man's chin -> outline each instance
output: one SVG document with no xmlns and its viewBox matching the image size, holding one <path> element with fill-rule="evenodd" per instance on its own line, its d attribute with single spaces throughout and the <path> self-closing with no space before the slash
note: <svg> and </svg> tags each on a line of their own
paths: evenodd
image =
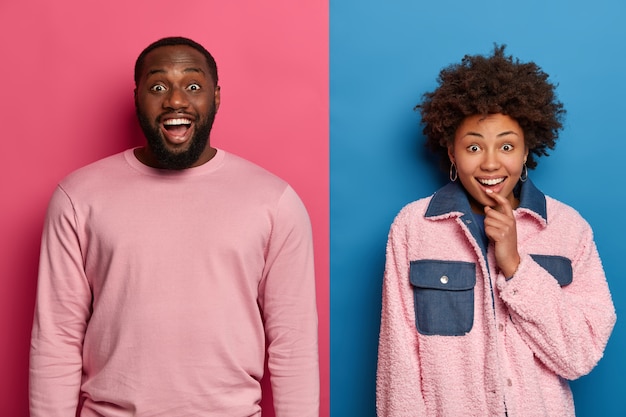
<svg viewBox="0 0 626 417">
<path fill-rule="evenodd" d="M 194 127 L 193 135 L 186 140 L 179 144 L 170 142 L 157 127 L 153 127 L 148 123 L 146 119 L 140 116 L 140 123 L 147 141 L 147 145 L 158 167 L 162 169 L 180 170 L 192 167 L 198 162 L 208 145 L 208 141 L 213 119 L 210 117 L 210 123 L 200 124 Z"/>
<path fill-rule="evenodd" d="M 180 146 L 173 146 L 168 143 L 164 143 L 161 147 L 161 152 L 171 157 L 175 158 L 180 156 L 184 156 L 186 154 L 190 152 L 190 144 L 188 143 L 181 144 Z"/>
<path fill-rule="evenodd" d="M 192 147 L 183 149 L 172 149 L 165 147 L 160 147 L 157 149 L 151 147 L 151 151 L 155 157 L 157 162 L 161 168 L 165 169 L 178 170 L 186 169 L 192 167 L 199 159 L 204 149 L 205 148 L 200 149 L 196 147 Z"/>
<path fill-rule="evenodd" d="M 195 157 L 186 153 L 179 153 L 177 154 L 170 154 L 161 156 L 157 158 L 159 164 L 163 169 L 178 170 L 186 169 L 191 167 L 198 159 L 198 157 Z"/>
</svg>

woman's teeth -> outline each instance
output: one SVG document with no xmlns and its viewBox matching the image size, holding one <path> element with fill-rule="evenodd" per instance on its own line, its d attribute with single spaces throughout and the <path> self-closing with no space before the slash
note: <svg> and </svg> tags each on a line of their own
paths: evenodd
<svg viewBox="0 0 626 417">
<path fill-rule="evenodd" d="M 505 178 L 499 178 L 497 179 L 478 179 L 478 182 L 482 184 L 482 185 L 491 186 L 497 185 L 505 180 Z"/>
</svg>

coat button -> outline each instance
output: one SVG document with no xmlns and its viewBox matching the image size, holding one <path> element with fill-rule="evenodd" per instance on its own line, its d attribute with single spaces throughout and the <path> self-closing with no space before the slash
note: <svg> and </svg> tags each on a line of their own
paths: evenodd
<svg viewBox="0 0 626 417">
<path fill-rule="evenodd" d="M 504 326 L 501 322 L 498 326 L 498 328 L 500 332 L 504 331 Z"/>
<path fill-rule="evenodd" d="M 443 284 L 447 284 L 449 280 L 449 278 L 445 275 L 440 278 L 440 282 Z"/>
</svg>

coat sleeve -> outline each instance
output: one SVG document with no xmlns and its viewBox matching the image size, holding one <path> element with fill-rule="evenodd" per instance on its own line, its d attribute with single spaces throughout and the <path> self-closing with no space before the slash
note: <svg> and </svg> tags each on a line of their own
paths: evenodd
<svg viewBox="0 0 626 417">
<path fill-rule="evenodd" d="M 528 254 L 522 255 L 522 260 L 514 277 L 507 281 L 502 275 L 498 277 L 500 296 L 508 307 L 511 318 L 519 333 L 538 359 L 546 366 L 561 377 L 572 380 L 589 373 L 601 358 L 616 320 L 615 311 L 598 252 L 594 243 L 591 228 L 581 219 L 577 226 L 572 225 L 570 229 L 576 231 L 570 238 L 575 240 L 571 256 L 572 282 L 561 287 L 554 277 Z"/>
<path fill-rule="evenodd" d="M 422 394 L 421 377 L 418 354 L 418 341 L 414 315 L 413 298 L 409 277 L 408 241 L 405 228 L 399 220 L 400 215 L 391 227 L 386 250 L 386 264 L 383 285 L 381 323 L 379 339 L 376 390 L 376 404 L 378 417 L 406 417 L 426 415 L 425 404 Z"/>
<path fill-rule="evenodd" d="M 50 201 L 43 230 L 35 311 L 31 340 L 29 378 L 30 417 L 63 417 L 74 416 L 78 405 L 82 370 L 82 344 L 90 312 L 91 300 L 91 291 L 85 275 L 72 204 L 62 188 L 57 188 Z"/>
<path fill-rule="evenodd" d="M 279 203 L 273 223 L 263 280 L 260 285 L 260 304 L 263 314 L 268 346 L 268 363 L 276 417 L 319 417 L 319 369 L 316 297 L 312 234 L 309 217 L 303 204 L 292 188 L 288 186 Z"/>
</svg>

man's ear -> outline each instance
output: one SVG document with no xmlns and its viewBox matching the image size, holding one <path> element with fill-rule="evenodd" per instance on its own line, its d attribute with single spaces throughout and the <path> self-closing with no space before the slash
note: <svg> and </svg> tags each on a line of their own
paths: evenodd
<svg viewBox="0 0 626 417">
<path fill-rule="evenodd" d="M 219 108 L 221 99 L 221 88 L 218 84 L 215 88 L 214 97 L 215 106 L 216 112 Z"/>
</svg>

